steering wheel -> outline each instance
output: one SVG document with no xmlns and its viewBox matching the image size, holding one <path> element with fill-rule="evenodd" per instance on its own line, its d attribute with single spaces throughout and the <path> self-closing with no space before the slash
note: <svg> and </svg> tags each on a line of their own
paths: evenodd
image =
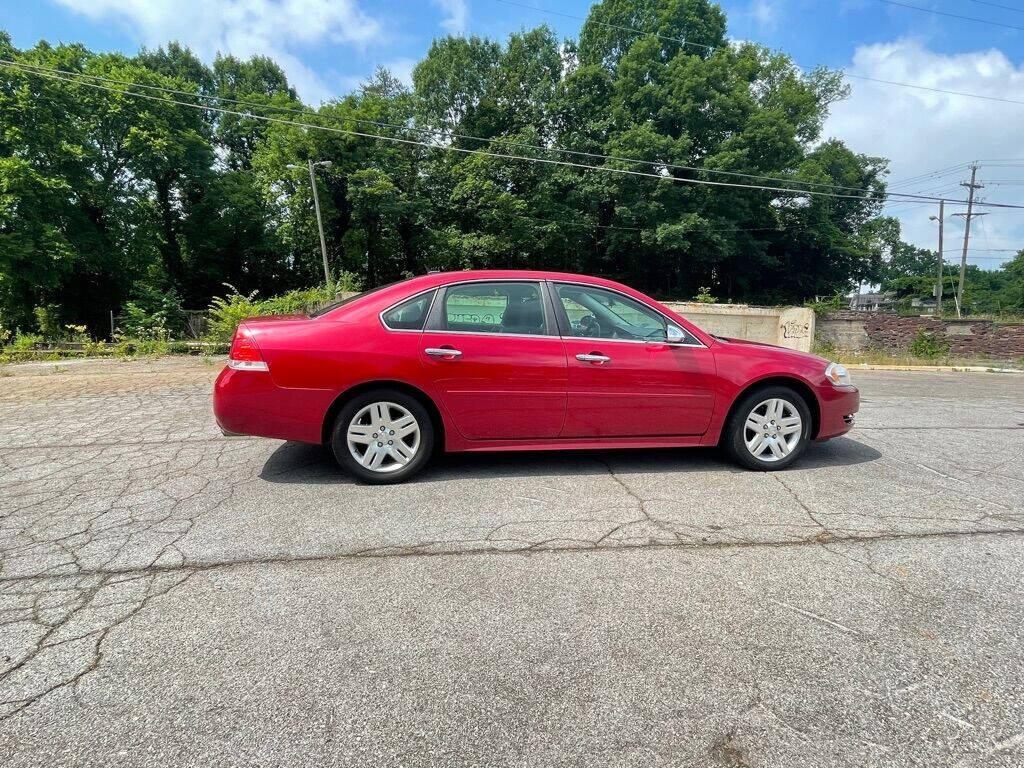
<svg viewBox="0 0 1024 768">
<path fill-rule="evenodd" d="M 577 324 L 577 335 L 583 337 L 601 337 L 601 332 L 600 325 L 596 317 L 591 314 L 582 316 Z"/>
</svg>

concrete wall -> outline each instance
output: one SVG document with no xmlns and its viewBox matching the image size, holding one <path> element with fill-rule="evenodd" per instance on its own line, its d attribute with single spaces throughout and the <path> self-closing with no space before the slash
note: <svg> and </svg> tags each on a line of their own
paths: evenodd
<svg viewBox="0 0 1024 768">
<path fill-rule="evenodd" d="M 951 355 L 958 357 L 978 357 L 1008 359 L 1024 357 L 1024 324 L 997 324 L 990 320 L 970 319 L 939 319 L 931 317 L 908 317 L 879 313 L 837 312 L 817 321 L 818 338 L 842 350 L 878 349 L 898 353 L 905 352 L 920 329 L 946 339 Z"/>
<path fill-rule="evenodd" d="M 772 344 L 807 352 L 811 349 L 815 333 L 815 316 L 812 310 L 800 307 L 759 307 L 731 304 L 712 304 L 673 302 L 662 302 L 707 332 L 722 336 L 738 338 Z"/>
</svg>

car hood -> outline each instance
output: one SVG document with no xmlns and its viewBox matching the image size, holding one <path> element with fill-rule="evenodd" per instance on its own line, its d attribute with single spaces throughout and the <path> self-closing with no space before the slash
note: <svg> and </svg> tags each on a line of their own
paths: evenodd
<svg viewBox="0 0 1024 768">
<path fill-rule="evenodd" d="M 772 354 L 777 354 L 788 359 L 822 364 L 827 365 L 830 361 L 817 355 L 792 349 L 787 347 L 749 340 L 718 336 L 713 337 L 718 341 L 723 342 L 731 346 L 750 348 L 751 351 L 759 351 Z"/>
</svg>

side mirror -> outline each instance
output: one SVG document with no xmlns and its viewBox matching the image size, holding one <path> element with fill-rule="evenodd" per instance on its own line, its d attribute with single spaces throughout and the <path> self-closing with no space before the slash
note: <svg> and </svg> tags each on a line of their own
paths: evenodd
<svg viewBox="0 0 1024 768">
<path fill-rule="evenodd" d="M 686 334 L 681 329 L 676 326 L 671 324 L 667 324 L 666 329 L 666 342 L 669 344 L 682 344 L 686 342 Z"/>
</svg>

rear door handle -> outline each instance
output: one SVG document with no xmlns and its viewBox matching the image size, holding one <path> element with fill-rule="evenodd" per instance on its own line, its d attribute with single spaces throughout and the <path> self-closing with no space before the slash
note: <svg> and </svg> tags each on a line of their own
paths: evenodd
<svg viewBox="0 0 1024 768">
<path fill-rule="evenodd" d="M 451 348 L 427 348 L 424 350 L 427 355 L 438 357 L 451 358 L 462 356 L 462 352 L 459 350 Z"/>
<path fill-rule="evenodd" d="M 589 354 L 577 354 L 576 359 L 582 362 L 603 363 L 610 361 L 610 357 L 600 354 L 593 353 Z"/>
</svg>

